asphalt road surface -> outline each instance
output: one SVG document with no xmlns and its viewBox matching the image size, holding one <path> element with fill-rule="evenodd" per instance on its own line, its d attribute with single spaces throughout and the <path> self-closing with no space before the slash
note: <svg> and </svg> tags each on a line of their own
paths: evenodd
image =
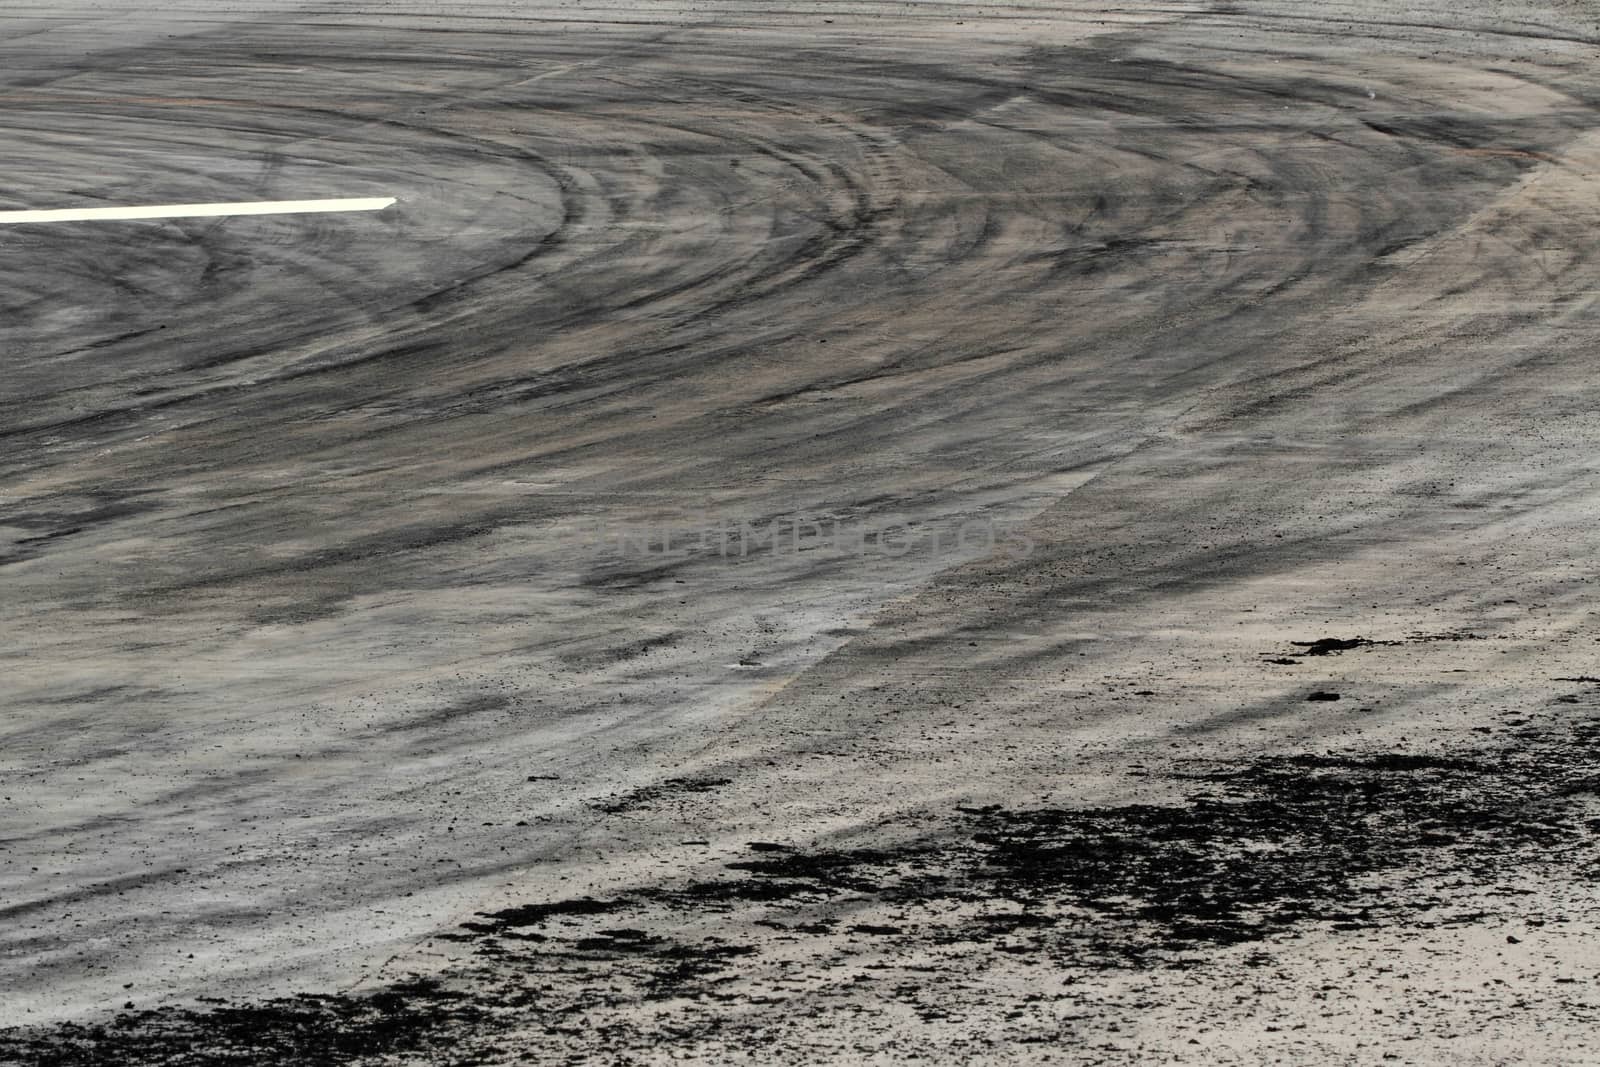
<svg viewBox="0 0 1600 1067">
<path fill-rule="evenodd" d="M 1574 1063 L 1599 1059 L 1600 559 L 1600 9 L 1574 2 L 781 3 L 10 0 L 0 12 L 0 211 L 395 197 L 385 210 L 0 226 L 0 1062 L 34 1064 L 669 1062 Z"/>
</svg>

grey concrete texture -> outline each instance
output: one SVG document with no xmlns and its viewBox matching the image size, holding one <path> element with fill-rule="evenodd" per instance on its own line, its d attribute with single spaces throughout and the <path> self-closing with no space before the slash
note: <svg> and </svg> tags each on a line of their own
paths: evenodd
<svg viewBox="0 0 1600 1067">
<path fill-rule="evenodd" d="M 0 226 L 0 1027 L 0 1062 L 54 1064 L 679 1062 L 1594 1063 L 1599 670 L 1593 566 L 1599 552 L 1600 16 L 1588 3 L 1096 3 L 176 2 L 61 0 L 0 8 L 0 209 L 397 196 L 386 212 Z"/>
</svg>

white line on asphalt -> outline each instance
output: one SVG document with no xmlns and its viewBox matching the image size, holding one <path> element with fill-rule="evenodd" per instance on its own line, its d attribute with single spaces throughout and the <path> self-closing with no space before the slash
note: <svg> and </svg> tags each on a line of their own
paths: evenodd
<svg viewBox="0 0 1600 1067">
<path fill-rule="evenodd" d="M 381 198 L 337 199 L 196 204 L 178 204 L 124 207 L 0 211 L 0 224 L 44 223 L 51 222 L 152 219 L 300 213 L 344 212 L 381 210 L 396 203 L 396 197 Z"/>
</svg>

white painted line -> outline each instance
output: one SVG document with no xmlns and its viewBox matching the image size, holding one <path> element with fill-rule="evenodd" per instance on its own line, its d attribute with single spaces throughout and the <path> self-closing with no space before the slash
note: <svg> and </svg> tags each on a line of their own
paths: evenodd
<svg viewBox="0 0 1600 1067">
<path fill-rule="evenodd" d="M 155 219 L 248 215 L 373 211 L 381 210 L 396 203 L 396 197 L 381 198 L 337 199 L 197 204 L 179 204 L 126 207 L 0 211 L 0 224 L 11 224 L 86 221 Z"/>
</svg>

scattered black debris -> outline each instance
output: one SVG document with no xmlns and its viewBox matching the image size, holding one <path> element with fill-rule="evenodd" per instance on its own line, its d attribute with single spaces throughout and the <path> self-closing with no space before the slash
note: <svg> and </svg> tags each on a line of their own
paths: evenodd
<svg viewBox="0 0 1600 1067">
<path fill-rule="evenodd" d="M 544 904 L 531 904 L 483 914 L 486 923 L 475 924 L 474 928 L 489 932 L 499 932 L 506 929 L 533 927 L 540 926 L 551 918 L 577 916 L 588 916 L 613 913 L 623 907 L 620 901 L 605 901 L 584 897 Z"/>
<path fill-rule="evenodd" d="M 402 1053 L 418 1056 L 449 1047 L 460 1030 L 494 1031 L 492 1015 L 467 993 L 444 990 L 438 983 L 421 980 L 398 984 L 370 996 L 302 994 L 241 1007 L 214 1007 L 198 1010 L 171 1008 L 119 1013 L 108 1022 L 89 1025 L 67 1024 L 41 1031 L 0 1031 L 0 1061 L 39 1067 L 102 1067 L 107 1064 L 216 1065 L 249 1064 L 344 1064 Z"/>
<path fill-rule="evenodd" d="M 1303 651 L 1297 654 L 1307 656 L 1321 656 L 1336 655 L 1356 648 L 1392 644 L 1397 642 L 1380 642 L 1358 636 L 1346 639 L 1330 637 L 1308 642 L 1294 641 L 1290 643 Z"/>
<path fill-rule="evenodd" d="M 761 979 L 764 944 L 687 934 L 713 915 L 740 916 L 710 929 L 764 931 L 791 961 L 814 938 L 813 971 L 839 966 L 837 936 L 870 936 L 879 959 L 948 944 L 963 954 L 1027 954 L 1065 972 L 1194 966 L 1211 946 L 1259 942 L 1310 923 L 1351 931 L 1410 923 L 1421 927 L 1493 920 L 1494 915 L 1429 917 L 1458 897 L 1440 883 L 1494 885 L 1509 864 L 1525 870 L 1593 855 L 1600 827 L 1583 805 L 1600 779 L 1600 720 L 1567 716 L 1508 719 L 1503 745 L 1443 753 L 1377 751 L 1288 754 L 1237 765 L 1203 765 L 1175 777 L 1193 785 L 1183 804 L 1011 810 L 992 805 L 960 808 L 947 830 L 897 849 L 806 849 L 760 841 L 723 878 L 602 898 L 579 897 L 488 912 L 449 936 L 472 947 L 470 956 L 433 983 L 400 983 L 377 994 L 315 997 L 123 1014 L 103 1023 L 0 1031 L 0 1061 L 69 1067 L 115 1062 L 195 1067 L 227 1064 L 485 1061 L 512 1030 L 526 1055 L 556 1054 L 578 1038 L 615 1052 L 655 1047 L 667 1025 L 683 1027 L 682 1004 L 700 1027 L 759 1026 L 757 1006 L 783 1001 L 781 979 Z M 653 1023 L 627 1008 L 662 1000 L 674 1003 L 672 1022 Z"/>
<path fill-rule="evenodd" d="M 622 794 L 591 802 L 592 807 L 609 814 L 620 814 L 648 807 L 675 794 L 692 794 L 709 792 L 731 784 L 731 778 L 668 778 L 658 784 L 641 787 Z"/>
</svg>

